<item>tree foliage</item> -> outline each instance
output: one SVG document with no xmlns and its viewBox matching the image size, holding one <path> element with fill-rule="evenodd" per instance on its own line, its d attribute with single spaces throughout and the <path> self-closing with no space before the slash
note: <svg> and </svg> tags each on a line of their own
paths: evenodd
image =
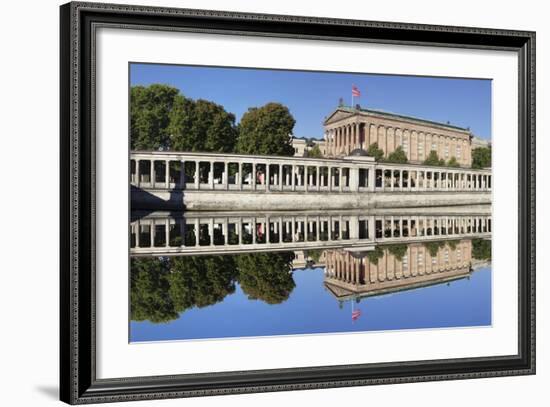
<svg viewBox="0 0 550 407">
<path fill-rule="evenodd" d="M 323 155 L 320 149 L 319 145 L 315 144 L 313 147 L 308 150 L 305 150 L 304 153 L 304 157 L 315 158 L 323 158 Z"/>
<path fill-rule="evenodd" d="M 238 137 L 236 145 L 236 153 L 255 154 L 290 156 L 294 155 L 294 148 L 292 147 L 291 136 L 295 124 L 295 120 L 287 107 L 281 104 L 271 102 L 259 108 L 249 108 L 247 112 L 243 115 L 238 126 Z"/>
<path fill-rule="evenodd" d="M 234 150 L 237 134 L 234 115 L 225 111 L 223 107 L 212 102 L 201 100 L 196 101 L 185 97 L 176 88 L 160 84 L 154 84 L 149 86 L 132 86 L 130 94 L 131 148 L 139 150 L 158 150 L 201 151 L 230 152 Z"/>
<path fill-rule="evenodd" d="M 158 84 L 154 84 L 149 86 L 132 86 L 130 92 L 130 118 L 131 148 L 141 150 L 152 150 L 165 149 L 169 147 L 169 136 L 168 127 L 170 123 L 170 116 L 176 97 L 179 93 L 178 89 L 166 85 Z"/>
<path fill-rule="evenodd" d="M 456 168 L 460 167 L 460 165 L 457 160 L 456 157 L 452 156 L 447 163 L 448 168 L 449 167 L 453 167 Z"/>
<path fill-rule="evenodd" d="M 446 165 L 444 160 L 439 158 L 437 153 L 435 150 L 431 150 L 428 156 L 424 161 L 423 165 L 436 166 L 442 166 Z"/>
<path fill-rule="evenodd" d="M 259 299 L 269 304 L 278 304 L 285 301 L 289 296 L 295 286 L 291 272 L 291 262 L 293 259 L 293 253 L 289 252 L 283 252 L 281 253 L 254 253 L 237 255 L 235 260 L 238 271 L 238 281 L 244 293 L 251 299 Z"/>
<path fill-rule="evenodd" d="M 235 146 L 237 137 L 237 129 L 235 123 L 235 116 L 231 113 L 226 112 L 223 107 L 212 102 L 200 99 L 196 101 L 181 96 L 177 97 L 170 115 L 170 124 L 169 128 L 170 136 L 170 148 L 177 151 L 201 151 L 224 152 L 232 152 Z"/>
<path fill-rule="evenodd" d="M 408 160 L 405 152 L 401 146 L 398 146 L 393 152 L 388 155 L 387 159 L 383 160 L 386 162 L 393 163 L 399 163 L 404 164 L 408 163 Z"/>
<path fill-rule="evenodd" d="M 378 143 L 377 144 L 376 142 L 371 144 L 367 150 L 367 155 L 371 157 L 374 157 L 376 161 L 378 161 L 383 158 L 384 154 L 383 150 L 379 148 Z"/>
<path fill-rule="evenodd" d="M 480 147 L 472 149 L 472 168 L 478 169 L 491 167 L 492 154 L 492 150 L 490 146 L 488 147 Z"/>
<path fill-rule="evenodd" d="M 472 258 L 479 260 L 491 260 L 491 240 L 479 239 L 472 239 Z"/>
</svg>

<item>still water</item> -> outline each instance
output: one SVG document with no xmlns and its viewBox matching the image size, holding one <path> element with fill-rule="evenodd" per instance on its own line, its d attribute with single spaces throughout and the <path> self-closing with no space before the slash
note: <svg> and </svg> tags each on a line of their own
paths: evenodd
<svg viewBox="0 0 550 407">
<path fill-rule="evenodd" d="M 491 287 L 490 240 L 474 238 L 373 246 L 363 251 L 335 248 L 320 250 L 302 250 L 213 255 L 131 257 L 130 284 L 131 305 L 130 342 L 240 337 L 433 328 L 486 326 L 491 324 Z"/>
</svg>

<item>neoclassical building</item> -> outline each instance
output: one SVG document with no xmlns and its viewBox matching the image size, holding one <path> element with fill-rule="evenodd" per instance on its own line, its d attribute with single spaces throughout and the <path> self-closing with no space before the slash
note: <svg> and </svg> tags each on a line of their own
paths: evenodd
<svg viewBox="0 0 550 407">
<path fill-rule="evenodd" d="M 386 157 L 398 147 L 402 146 L 410 163 L 422 163 L 432 150 L 437 151 L 438 157 L 448 161 L 453 155 L 462 167 L 471 167 L 472 157 L 472 141 L 474 137 L 469 129 L 447 124 L 391 113 L 368 109 L 340 106 L 327 117 L 324 122 L 324 138 L 327 157 L 340 157 L 348 155 L 356 148 L 367 150 L 370 145 L 376 142 L 383 151 Z"/>
</svg>

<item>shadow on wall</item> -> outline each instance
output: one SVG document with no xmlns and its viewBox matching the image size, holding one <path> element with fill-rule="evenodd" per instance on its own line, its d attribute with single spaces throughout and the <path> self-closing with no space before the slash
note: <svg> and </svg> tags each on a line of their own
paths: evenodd
<svg viewBox="0 0 550 407">
<path fill-rule="evenodd" d="M 137 210 L 144 211 L 157 211 L 161 210 L 180 211 L 186 210 L 183 201 L 184 192 L 181 190 L 171 189 L 173 190 L 161 190 L 153 192 L 145 191 L 144 189 L 131 185 L 130 196 L 130 207 L 131 211 Z"/>
</svg>

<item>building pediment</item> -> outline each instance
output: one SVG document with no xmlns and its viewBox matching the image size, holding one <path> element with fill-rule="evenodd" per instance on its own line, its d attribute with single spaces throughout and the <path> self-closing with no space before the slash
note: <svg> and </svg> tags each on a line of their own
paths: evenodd
<svg viewBox="0 0 550 407">
<path fill-rule="evenodd" d="M 337 122 L 350 117 L 354 114 L 350 112 L 342 109 L 336 109 L 334 112 L 325 119 L 324 124 L 326 125 Z"/>
</svg>

